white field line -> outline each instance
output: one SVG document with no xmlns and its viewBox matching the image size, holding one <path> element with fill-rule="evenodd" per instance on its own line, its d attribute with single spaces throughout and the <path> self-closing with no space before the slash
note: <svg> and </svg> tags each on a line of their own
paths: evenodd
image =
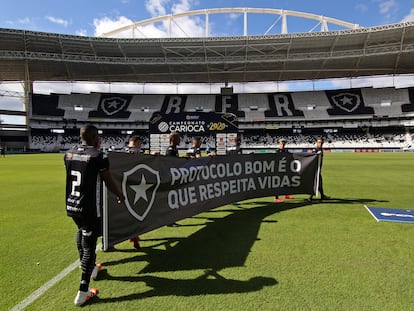
<svg viewBox="0 0 414 311">
<path fill-rule="evenodd" d="M 13 307 L 10 311 L 20 311 L 22 310 L 31 304 L 41 296 L 65 277 L 74 270 L 79 267 L 79 260 L 77 260 L 63 270 L 57 275 L 44 284 L 31 294 L 19 303 Z M 98 246 L 97 244 L 97 249 L 101 249 L 101 244 L 99 244 Z"/>
</svg>

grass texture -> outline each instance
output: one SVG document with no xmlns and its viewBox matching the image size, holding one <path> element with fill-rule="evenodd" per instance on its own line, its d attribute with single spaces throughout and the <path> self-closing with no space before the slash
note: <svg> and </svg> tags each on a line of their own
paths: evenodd
<svg viewBox="0 0 414 311">
<path fill-rule="evenodd" d="M 414 153 L 340 154 L 325 154 L 323 173 L 325 191 L 333 199 L 312 204 L 305 202 L 305 196 L 298 196 L 281 204 L 273 204 L 273 198 L 260 198 L 222 207 L 179 222 L 180 227 L 165 227 L 141 236 L 143 249 L 136 252 L 127 241 L 116 246 L 117 251 L 106 253 L 98 252 L 98 260 L 105 265 L 97 281 L 92 281 L 91 286 L 100 288 L 100 296 L 81 309 L 88 310 L 386 310 L 411 310 L 414 305 L 414 225 L 399 223 L 377 223 L 363 205 L 408 209 L 414 209 Z M 63 154 L 9 155 L 0 161 L 0 310 L 10 309 L 77 259 L 75 240 L 75 226 L 65 213 Z M 27 308 L 27 310 L 76 310 L 73 300 L 78 288 L 80 270 L 76 269 Z"/>
</svg>

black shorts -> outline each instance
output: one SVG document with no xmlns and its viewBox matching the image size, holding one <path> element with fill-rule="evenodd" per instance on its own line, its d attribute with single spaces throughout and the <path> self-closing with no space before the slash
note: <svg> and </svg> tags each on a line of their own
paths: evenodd
<svg viewBox="0 0 414 311">
<path fill-rule="evenodd" d="M 87 231 L 92 231 L 95 236 L 98 237 L 102 236 L 102 218 L 96 218 L 92 220 L 85 221 L 84 219 L 77 217 L 72 217 L 73 220 L 79 229 L 83 229 Z"/>
</svg>

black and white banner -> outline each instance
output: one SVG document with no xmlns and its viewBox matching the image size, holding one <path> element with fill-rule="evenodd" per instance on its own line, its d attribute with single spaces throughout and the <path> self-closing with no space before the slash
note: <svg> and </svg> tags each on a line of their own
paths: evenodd
<svg viewBox="0 0 414 311">
<path fill-rule="evenodd" d="M 296 154 L 290 153 L 242 155 L 207 157 L 191 159 L 157 156 L 138 155 L 123 153 L 110 153 L 109 158 L 112 174 L 116 183 L 122 191 L 126 199 L 123 204 L 117 204 L 116 199 L 111 193 L 105 191 L 104 200 L 104 248 L 108 247 L 135 236 L 192 216 L 211 209 L 243 200 L 281 194 L 313 194 L 317 185 L 318 156 L 314 154 Z"/>
</svg>

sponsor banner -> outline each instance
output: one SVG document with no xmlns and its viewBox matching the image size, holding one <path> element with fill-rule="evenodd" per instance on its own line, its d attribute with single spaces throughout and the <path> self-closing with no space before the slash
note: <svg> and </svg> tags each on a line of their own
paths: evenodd
<svg viewBox="0 0 414 311">
<path fill-rule="evenodd" d="M 248 199 L 283 194 L 312 194 L 317 183 L 318 154 L 295 154 L 291 153 L 242 155 L 207 157 L 192 159 L 159 156 L 137 155 L 125 153 L 108 153 L 112 174 L 116 183 L 122 191 L 126 199 L 122 205 L 117 204 L 116 199 L 111 193 L 105 193 L 104 208 L 104 246 L 108 247 L 132 237 L 178 221 L 217 207 Z"/>
<path fill-rule="evenodd" d="M 189 113 L 165 114 L 155 113 L 150 120 L 149 131 L 152 133 L 160 134 L 173 132 L 184 133 L 196 136 L 203 136 L 218 133 L 238 132 L 238 125 L 237 118 L 235 115 L 228 113 L 219 113 L 211 112 L 207 113 L 197 112 L 187 112 Z"/>
<path fill-rule="evenodd" d="M 365 206 L 370 213 L 378 222 L 383 221 L 391 222 L 395 222 L 414 223 L 414 211 L 412 210 L 407 210 L 388 208 L 375 207 Z"/>
<path fill-rule="evenodd" d="M 218 154 L 226 154 L 228 147 L 234 146 L 234 138 L 231 145 L 227 135 L 230 133 L 237 136 L 238 128 L 238 123 L 237 118 L 234 114 L 228 113 L 223 113 L 209 112 L 207 113 L 199 112 L 177 113 L 163 114 L 156 111 L 150 120 L 149 128 L 150 136 L 151 153 L 159 152 L 164 155 L 169 145 L 169 133 L 176 132 L 183 135 L 185 134 L 191 137 L 197 136 L 204 137 L 212 136 L 216 138 L 216 149 Z M 163 135 L 168 138 L 162 139 Z"/>
</svg>

